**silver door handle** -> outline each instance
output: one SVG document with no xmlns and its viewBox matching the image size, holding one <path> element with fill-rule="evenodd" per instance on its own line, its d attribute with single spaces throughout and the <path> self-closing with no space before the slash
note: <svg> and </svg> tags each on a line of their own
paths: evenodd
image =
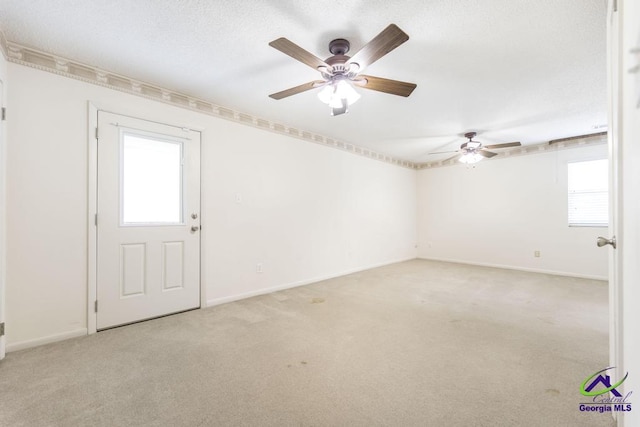
<svg viewBox="0 0 640 427">
<path fill-rule="evenodd" d="M 603 237 L 598 237 L 597 240 L 597 245 L 598 247 L 602 247 L 606 245 L 611 245 L 615 250 L 616 248 L 616 238 L 614 235 L 611 239 L 607 239 Z"/>
<path fill-rule="evenodd" d="M 195 233 L 196 232 L 200 230 L 200 226 L 192 226 L 191 228 L 191 232 Z"/>
</svg>

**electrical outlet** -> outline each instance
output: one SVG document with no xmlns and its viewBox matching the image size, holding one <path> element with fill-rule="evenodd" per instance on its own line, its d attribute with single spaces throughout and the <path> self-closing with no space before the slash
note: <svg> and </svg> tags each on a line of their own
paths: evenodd
<svg viewBox="0 0 640 427">
<path fill-rule="evenodd" d="M 263 265 L 262 263 L 258 263 L 257 265 L 256 263 L 256 273 L 263 273 Z"/>
<path fill-rule="evenodd" d="M 537 251 L 534 251 L 534 257 L 540 257 L 541 255 L 540 251 L 539 250 L 535 250 Z"/>
</svg>

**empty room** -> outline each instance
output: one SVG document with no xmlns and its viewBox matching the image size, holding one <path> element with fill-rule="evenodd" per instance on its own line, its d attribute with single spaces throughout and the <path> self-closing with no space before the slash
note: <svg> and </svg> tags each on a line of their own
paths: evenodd
<svg viewBox="0 0 640 427">
<path fill-rule="evenodd" d="M 0 426 L 640 426 L 634 391 L 640 387 L 638 316 L 640 185 L 640 75 L 640 9 L 633 0 L 322 2 L 261 0 L 243 1 L 3 0 L 0 4 L 0 391 Z"/>
</svg>

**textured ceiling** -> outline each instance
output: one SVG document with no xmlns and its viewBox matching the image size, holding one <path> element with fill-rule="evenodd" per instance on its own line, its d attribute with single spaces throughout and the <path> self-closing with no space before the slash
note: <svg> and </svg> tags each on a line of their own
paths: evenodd
<svg viewBox="0 0 640 427">
<path fill-rule="evenodd" d="M 470 130 L 479 131 L 476 139 L 486 144 L 516 141 L 532 145 L 553 139 L 600 132 L 606 123 L 606 9 L 604 0 L 427 0 L 405 1 L 352 0 L 313 2 L 298 0 L 243 0 L 225 1 L 203 0 L 1 0 L 0 5 L 0 27 L 9 41 L 174 90 L 249 114 L 344 141 L 413 162 L 437 160 L 448 156 L 426 155 L 430 151 L 455 150 L 465 139 L 459 135 Z M 267 95 L 319 78 L 319 73 L 267 45 L 270 41 L 283 36 L 319 57 L 329 57 L 328 42 L 337 37 L 351 41 L 351 55 L 392 22 L 411 36 L 408 41 L 368 68 L 366 74 L 417 83 L 417 88 L 409 98 L 360 89 L 362 97 L 346 115 L 331 117 L 327 106 L 319 101 L 314 90 L 277 101 Z"/>
</svg>

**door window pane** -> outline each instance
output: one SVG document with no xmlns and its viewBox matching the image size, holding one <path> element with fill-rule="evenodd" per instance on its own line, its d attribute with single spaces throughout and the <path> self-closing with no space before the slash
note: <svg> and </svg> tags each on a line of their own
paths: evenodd
<svg viewBox="0 0 640 427">
<path fill-rule="evenodd" d="M 122 224 L 181 224 L 183 216 L 182 185 L 183 181 L 182 152 L 183 148 L 180 142 L 161 140 L 139 135 L 124 133 L 122 143 Z"/>
</svg>

